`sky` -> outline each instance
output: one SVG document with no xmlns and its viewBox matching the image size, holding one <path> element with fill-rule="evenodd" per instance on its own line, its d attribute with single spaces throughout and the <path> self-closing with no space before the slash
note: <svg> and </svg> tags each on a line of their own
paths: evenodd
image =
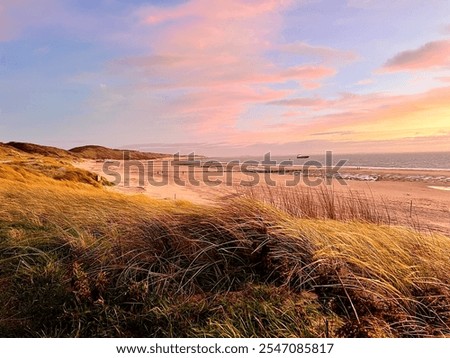
<svg viewBox="0 0 450 358">
<path fill-rule="evenodd" d="M 0 142 L 25 141 L 68 148 L 90 144 L 172 153 L 179 151 L 218 156 L 304 153 L 319 154 L 329 150 L 340 153 L 450 151 L 450 0 L 97 0 L 0 0 Z"/>
</svg>

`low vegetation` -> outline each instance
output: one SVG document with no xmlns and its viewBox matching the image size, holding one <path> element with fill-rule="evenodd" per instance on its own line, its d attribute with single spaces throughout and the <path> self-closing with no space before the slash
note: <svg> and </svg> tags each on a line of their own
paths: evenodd
<svg viewBox="0 0 450 358">
<path fill-rule="evenodd" d="M 103 159 L 124 160 L 124 150 L 112 149 L 100 146 L 92 145 L 78 147 L 70 149 L 70 153 L 77 156 L 88 159 Z M 142 152 L 134 150 L 127 150 L 127 158 L 133 160 L 149 160 L 162 158 L 167 157 L 167 154 L 147 152 Z"/>
<path fill-rule="evenodd" d="M 40 155 L 48 157 L 68 159 L 73 159 L 76 157 L 72 153 L 66 150 L 55 147 L 39 145 L 30 143 L 16 142 L 8 142 L 5 146 L 12 148 L 21 152 L 27 153 L 33 155 Z"/>
<path fill-rule="evenodd" d="M 68 162 L 51 158 L 46 158 L 41 156 L 35 157 L 29 157 L 20 156 L 0 164 L 0 179 L 7 179 L 13 181 L 25 183 L 35 182 L 51 186 L 54 184 L 54 180 L 58 181 L 88 184 L 95 187 L 99 187 L 111 185 L 106 179 L 88 171 L 75 167 Z"/>
<path fill-rule="evenodd" d="M 110 192 L 97 180 L 77 171 L 65 162 L 42 157 L 34 166 L 24 159 L 0 164 L 0 336 L 5 337 L 374 337 L 421 337 L 450 335 L 450 243 L 449 237 L 385 225 L 385 218 L 371 221 L 380 215 L 361 215 L 366 209 L 348 211 L 344 218 L 317 213 L 301 214 L 304 206 L 314 207 L 291 194 L 278 203 L 255 193 L 221 203 L 215 207 L 198 206 L 182 201 L 152 200 L 142 196 L 124 196 Z"/>
<path fill-rule="evenodd" d="M 396 217 L 392 215 L 387 206 L 383 204 L 383 200 L 380 200 L 381 204 L 376 202 L 375 198 L 363 192 L 349 190 L 336 194 L 332 187 L 324 184 L 317 187 L 293 186 L 295 187 L 271 186 L 260 186 L 236 188 L 239 194 L 249 199 L 269 204 L 295 217 L 311 219 L 329 219 L 343 221 L 352 221 L 356 220 L 378 224 L 384 224 L 388 225 L 397 223 Z"/>
<path fill-rule="evenodd" d="M 124 159 L 124 149 L 114 149 L 96 145 L 90 145 L 77 147 L 67 150 L 55 147 L 22 142 L 9 142 L 8 144 L 0 143 L 0 158 L 13 153 L 20 155 L 24 155 L 43 156 L 49 158 L 66 159 L 70 160 L 85 159 L 107 160 L 106 159 L 120 160 Z M 143 152 L 135 150 L 126 150 L 129 159 L 136 160 L 149 160 L 167 157 L 167 154 L 148 152 Z"/>
</svg>

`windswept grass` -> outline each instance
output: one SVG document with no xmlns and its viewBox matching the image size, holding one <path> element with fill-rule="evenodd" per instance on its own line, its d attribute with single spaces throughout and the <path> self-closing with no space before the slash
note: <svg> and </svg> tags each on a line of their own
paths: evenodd
<svg viewBox="0 0 450 358">
<path fill-rule="evenodd" d="M 54 180 L 66 182 L 87 184 L 99 188 L 106 185 L 112 185 L 106 179 L 88 171 L 76 167 L 67 161 L 48 158 L 40 156 L 24 156 L 0 163 L 0 178 L 11 181 L 15 181 L 25 183 L 32 183 L 50 186 L 55 185 Z"/>
<path fill-rule="evenodd" d="M 54 147 L 35 144 L 30 143 L 16 142 L 10 142 L 5 145 L 10 148 L 13 148 L 23 153 L 27 153 L 33 155 L 39 155 L 47 157 L 57 158 L 64 159 L 73 159 L 77 157 L 70 152 L 66 150 Z"/>
<path fill-rule="evenodd" d="M 444 236 L 423 234 L 406 229 L 374 224 L 365 217 L 332 217 L 313 214 L 301 215 L 293 211 L 298 203 L 263 202 L 253 197 L 235 199 L 213 208 L 198 206 L 182 201 L 157 201 L 140 196 L 128 197 L 75 181 L 58 181 L 47 176 L 3 169 L 0 175 L 0 336 L 63 337 L 321 337 L 330 336 L 359 337 L 415 337 L 450 336 L 450 239 Z"/>
<path fill-rule="evenodd" d="M 292 187 L 274 186 L 276 187 L 266 186 L 244 187 L 238 189 L 239 194 L 247 198 L 268 204 L 299 218 L 320 219 L 330 219 L 344 221 L 350 221 L 355 220 L 379 224 L 390 224 L 396 222 L 396 218 L 392 216 L 387 207 L 376 202 L 373 195 L 350 190 L 346 192 L 335 193 L 333 187 L 322 185 L 318 187 L 308 187 L 298 186 Z"/>
<path fill-rule="evenodd" d="M 124 157 L 124 152 L 125 150 L 113 149 L 95 145 L 89 145 L 87 146 L 77 147 L 69 150 L 69 153 L 83 158 L 96 159 L 109 159 L 122 160 Z M 162 158 L 166 157 L 169 155 L 161 153 L 142 152 L 135 150 L 126 150 L 128 154 L 128 158 L 132 160 L 150 160 Z"/>
</svg>

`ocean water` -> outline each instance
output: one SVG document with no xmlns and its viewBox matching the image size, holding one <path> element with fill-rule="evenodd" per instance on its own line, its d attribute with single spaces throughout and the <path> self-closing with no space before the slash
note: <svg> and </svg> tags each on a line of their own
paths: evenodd
<svg viewBox="0 0 450 358">
<path fill-rule="evenodd" d="M 338 154 L 332 153 L 332 161 L 334 165 L 341 159 L 346 160 L 346 166 L 386 168 L 437 169 L 450 169 L 450 152 L 430 152 L 426 153 L 376 153 L 364 154 L 360 153 L 356 154 Z M 278 162 L 288 160 L 293 160 L 293 165 L 300 165 L 310 160 L 315 160 L 325 165 L 326 160 L 325 153 L 321 155 L 312 155 L 307 159 L 297 159 L 297 154 L 282 156 L 275 155 L 270 158 Z M 261 162 L 264 158 L 264 153 L 260 156 L 224 157 L 218 157 L 208 158 L 208 160 L 217 160 L 223 162 L 227 162 L 233 160 L 240 160 L 241 162 L 247 160 L 255 160 Z"/>
</svg>

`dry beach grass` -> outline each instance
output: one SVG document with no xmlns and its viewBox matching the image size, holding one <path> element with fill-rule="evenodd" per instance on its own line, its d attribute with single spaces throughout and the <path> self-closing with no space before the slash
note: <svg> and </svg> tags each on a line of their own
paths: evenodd
<svg viewBox="0 0 450 358">
<path fill-rule="evenodd" d="M 182 200 L 155 200 L 142 195 L 127 196 L 107 190 L 85 172 L 71 167 L 69 163 L 45 159 L 35 168 L 21 158 L 20 162 L 0 163 L 0 335 L 20 337 L 254 337 L 417 337 L 450 335 L 450 241 L 447 236 L 387 225 L 385 208 L 369 209 L 370 197 L 333 204 L 329 193 L 298 193 L 254 192 L 211 206 L 198 205 Z M 55 165 L 77 173 L 63 178 L 55 177 Z"/>
</svg>

